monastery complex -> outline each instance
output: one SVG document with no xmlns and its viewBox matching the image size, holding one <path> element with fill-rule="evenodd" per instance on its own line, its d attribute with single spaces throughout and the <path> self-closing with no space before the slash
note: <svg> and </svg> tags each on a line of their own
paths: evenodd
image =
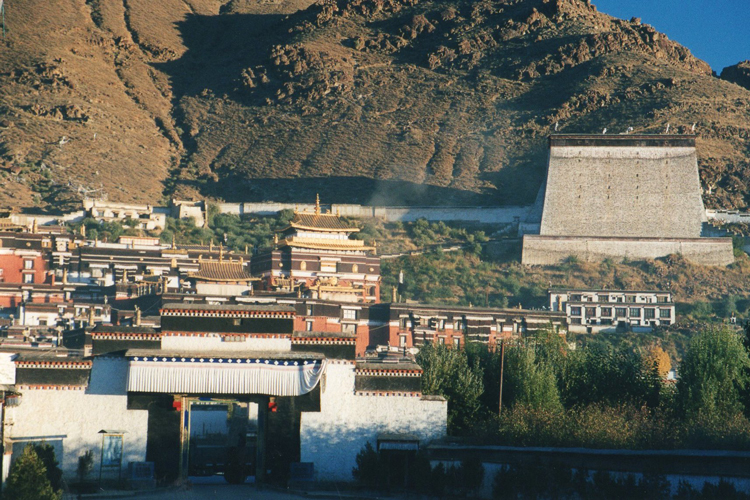
<svg viewBox="0 0 750 500">
<path fill-rule="evenodd" d="M 311 481 L 350 481 L 357 454 L 367 443 L 398 458 L 446 437 L 448 408 L 444 398 L 422 394 L 422 371 L 414 355 L 429 342 L 460 350 L 470 341 L 493 348 L 545 328 L 557 332 L 640 331 L 677 321 L 671 292 L 550 289 L 548 310 L 428 305 L 381 300 L 381 267 L 377 249 L 354 237 L 359 229 L 318 201 L 311 208 L 296 211 L 288 225 L 276 233 L 273 247 L 254 253 L 228 251 L 224 246 L 164 244 L 157 238 L 124 236 L 117 242 L 93 241 L 44 219 L 0 216 L 0 387 L 2 391 L 3 479 L 27 443 L 51 443 L 67 479 L 75 477 L 79 457 L 88 450 L 96 457 L 94 474 L 101 482 L 137 484 L 227 474 L 237 468 L 257 480 L 283 483 L 301 475 Z M 698 264 L 727 265 L 734 261 L 731 239 L 701 237 L 704 218 L 694 136 L 676 135 L 552 135 L 549 140 L 548 174 L 536 207 L 510 211 L 523 234 L 522 264 L 555 265 L 572 256 L 585 260 L 657 258 L 678 252 Z M 88 202 L 85 215 L 106 222 L 137 219 L 144 229 L 163 228 L 169 211 L 155 207 Z M 169 214 L 205 222 L 205 203 L 176 201 Z"/>
</svg>

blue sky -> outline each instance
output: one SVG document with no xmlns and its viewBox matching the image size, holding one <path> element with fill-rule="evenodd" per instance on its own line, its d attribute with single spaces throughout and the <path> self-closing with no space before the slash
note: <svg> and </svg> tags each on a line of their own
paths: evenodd
<svg viewBox="0 0 750 500">
<path fill-rule="evenodd" d="M 750 58 L 750 0 L 591 0 L 600 11 L 615 17 L 626 19 L 633 17 L 640 17 L 644 23 L 649 24 L 675 41 L 689 48 L 695 56 L 709 63 L 718 74 L 725 67 Z"/>
</svg>

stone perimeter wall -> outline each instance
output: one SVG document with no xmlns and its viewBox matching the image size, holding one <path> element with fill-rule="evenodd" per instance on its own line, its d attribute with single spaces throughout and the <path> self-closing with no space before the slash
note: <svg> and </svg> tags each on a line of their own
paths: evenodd
<svg viewBox="0 0 750 500">
<path fill-rule="evenodd" d="M 673 239 L 663 238 L 625 238 L 577 237 L 525 235 L 523 239 L 522 263 L 528 265 L 555 265 L 561 263 L 570 256 L 575 256 L 586 262 L 600 262 L 608 258 L 616 260 L 629 259 L 634 260 L 653 259 L 673 254 L 680 254 L 688 260 L 696 264 L 704 265 L 725 266 L 734 262 L 732 240 L 728 238 Z"/>
<path fill-rule="evenodd" d="M 389 221 L 413 222 L 421 218 L 431 221 L 471 221 L 485 223 L 513 223 L 518 220 L 525 220 L 534 206 L 480 207 L 475 206 L 461 207 L 409 207 L 387 206 L 372 206 L 349 204 L 322 205 L 323 210 L 331 210 L 345 217 L 366 218 L 379 218 Z M 292 209 L 314 211 L 314 204 L 301 204 L 269 202 L 265 203 L 218 203 L 219 210 L 223 213 L 228 213 L 238 215 L 250 214 L 265 215 L 274 215 L 281 210 Z"/>
<path fill-rule="evenodd" d="M 540 234 L 554 236 L 595 236 L 649 238 L 699 238 L 701 233 L 701 222 L 705 219 L 695 148 L 683 146 L 649 147 L 567 145 L 550 147 L 549 166 Z"/>
</svg>

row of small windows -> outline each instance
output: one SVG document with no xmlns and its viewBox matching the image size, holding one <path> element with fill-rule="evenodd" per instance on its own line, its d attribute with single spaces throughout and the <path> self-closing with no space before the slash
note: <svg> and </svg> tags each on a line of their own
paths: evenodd
<svg viewBox="0 0 750 500">
<path fill-rule="evenodd" d="M 575 294 L 571 294 L 569 300 L 572 302 L 597 302 L 634 303 L 639 302 L 637 295 L 614 296 L 599 294 L 598 293 L 596 298 L 590 295 Z M 653 296 L 641 296 L 640 302 L 647 303 L 670 303 L 668 295 L 659 295 L 655 297 L 655 302 Z"/>
<path fill-rule="evenodd" d="M 597 315 L 596 308 L 592 307 L 586 307 L 585 312 L 587 317 L 594 317 L 598 316 L 607 317 L 612 317 L 614 309 L 614 317 L 641 317 L 642 310 L 644 319 L 655 319 L 657 309 L 651 308 L 632 308 L 618 307 L 614 308 L 608 307 L 602 307 L 600 315 Z M 671 318 L 671 309 L 659 309 L 659 318 L 667 319 Z M 570 309 L 570 316 L 580 316 L 585 308 L 573 306 Z"/>
</svg>

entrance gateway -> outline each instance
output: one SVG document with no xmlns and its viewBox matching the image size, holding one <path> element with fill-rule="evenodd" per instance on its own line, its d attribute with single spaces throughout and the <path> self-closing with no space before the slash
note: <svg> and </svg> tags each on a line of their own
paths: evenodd
<svg viewBox="0 0 750 500">
<path fill-rule="evenodd" d="M 308 406 L 294 400 L 310 393 L 318 384 L 325 368 L 325 356 L 313 353 L 242 351 L 192 351 L 188 352 L 133 349 L 126 352 L 129 363 L 127 393 L 154 396 L 162 394 L 173 396 L 173 407 L 180 412 L 179 440 L 180 444 L 179 475 L 184 478 L 223 475 L 228 481 L 243 482 L 246 476 L 254 476 L 259 482 L 263 480 L 267 469 L 268 429 L 268 412 L 277 413 L 278 401 L 283 400 L 290 408 Z M 282 432 L 288 432 L 298 425 L 299 415 L 288 412 L 273 419 L 275 427 Z M 298 439 L 293 439 L 291 445 L 298 448 Z M 291 456 L 286 460 L 299 461 L 297 457 Z M 284 451 L 296 455 L 291 447 Z"/>
</svg>

